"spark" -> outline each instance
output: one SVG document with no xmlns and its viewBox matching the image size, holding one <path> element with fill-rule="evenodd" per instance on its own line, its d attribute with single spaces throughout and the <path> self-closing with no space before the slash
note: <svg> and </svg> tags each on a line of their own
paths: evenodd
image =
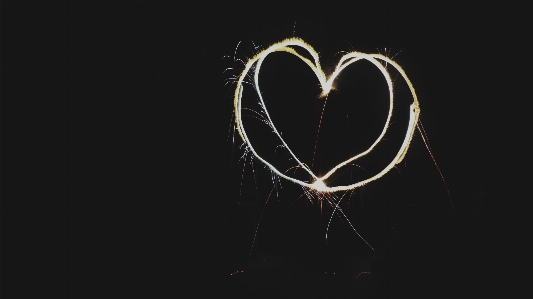
<svg viewBox="0 0 533 299">
<path fill-rule="evenodd" d="M 318 179 L 312 184 L 314 190 L 321 192 L 327 192 L 328 190 L 328 188 L 323 181 L 324 180 Z"/>
<path fill-rule="evenodd" d="M 233 276 L 240 273 L 244 273 L 246 271 L 242 270 L 238 270 L 230 274 L 230 276 Z"/>
<path fill-rule="evenodd" d="M 441 170 L 440 169 L 432 152 L 431 148 L 429 144 L 429 141 L 425 132 L 425 130 L 421 122 L 419 123 L 421 124 L 417 125 L 419 130 L 421 134 L 422 139 L 437 169 L 446 189 L 451 205 L 452 209 L 455 214 L 455 207 L 449 190 Z"/>
<path fill-rule="evenodd" d="M 322 193 L 351 190 L 376 180 L 380 178 L 402 161 L 406 154 L 418 122 L 420 111 L 418 100 L 413 85 L 402 68 L 390 58 L 380 54 L 370 54 L 354 51 L 344 54 L 333 72 L 327 77 L 319 64 L 319 54 L 308 44 L 301 39 L 293 37 L 274 44 L 256 54 L 246 63 L 243 71 L 237 80 L 234 96 L 234 107 L 236 128 L 247 148 L 253 155 L 270 169 L 273 177 L 282 178 L 310 189 Z M 346 67 L 360 60 L 367 60 L 376 66 L 384 76 L 388 85 L 390 103 L 386 122 L 380 135 L 368 149 L 338 164 L 320 178 L 305 164 L 298 159 L 284 140 L 276 128 L 266 108 L 259 85 L 259 73 L 264 59 L 270 54 L 275 52 L 286 52 L 294 55 L 299 58 L 309 66 L 316 76 L 322 88 L 321 96 L 327 96 L 331 90 L 335 79 Z M 389 126 L 393 108 L 393 84 L 389 73 L 385 67 L 391 64 L 402 76 L 408 85 L 413 97 L 413 101 L 409 109 L 410 119 L 403 142 L 396 155 L 386 167 L 375 175 L 367 179 L 347 185 L 333 186 L 327 186 L 324 181 L 342 167 L 370 153 L 383 138 Z M 251 84 L 255 89 L 265 118 L 272 130 L 276 134 L 283 146 L 301 168 L 308 172 L 313 183 L 299 180 L 283 173 L 263 158 L 257 153 L 249 140 L 242 122 L 242 99 L 244 91 L 243 83 L 247 83 L 246 78 L 251 79 Z M 299 54 L 293 47 L 301 47 L 309 53 L 313 61 Z M 377 60 L 384 62 L 385 66 Z"/>
</svg>

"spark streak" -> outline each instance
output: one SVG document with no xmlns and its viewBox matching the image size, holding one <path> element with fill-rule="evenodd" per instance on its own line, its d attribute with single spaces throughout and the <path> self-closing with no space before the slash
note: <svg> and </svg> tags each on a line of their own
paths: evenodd
<svg viewBox="0 0 533 299">
<path fill-rule="evenodd" d="M 406 154 L 418 122 L 420 111 L 418 100 L 413 85 L 402 68 L 395 62 L 382 54 L 368 54 L 355 51 L 345 54 L 340 60 L 335 70 L 327 77 L 320 65 L 318 53 L 308 44 L 299 38 L 289 38 L 277 43 L 258 53 L 247 62 L 243 71 L 238 79 L 234 96 L 234 109 L 236 126 L 239 134 L 251 153 L 277 175 L 292 182 L 313 190 L 323 193 L 351 190 L 364 185 L 380 178 L 402 161 Z M 340 73 L 348 66 L 357 61 L 364 59 L 375 65 L 382 73 L 388 83 L 390 101 L 387 119 L 381 134 L 368 149 L 335 166 L 323 176 L 319 178 L 309 168 L 297 158 L 283 139 L 274 124 L 266 108 L 259 86 L 259 72 L 265 58 L 270 54 L 275 52 L 286 52 L 294 55 L 299 58 L 309 66 L 317 77 L 322 88 L 322 95 L 327 96 L 331 90 L 333 82 Z M 333 186 L 325 186 L 324 181 L 342 167 L 370 153 L 383 138 L 389 126 L 393 108 L 393 85 L 389 72 L 378 60 L 382 61 L 393 66 L 402 76 L 409 87 L 413 97 L 413 102 L 410 106 L 410 119 L 404 140 L 398 152 L 392 161 L 379 173 L 367 179 L 349 185 Z M 244 80 L 253 71 L 253 83 L 268 123 L 283 145 L 300 167 L 308 172 L 314 182 L 305 182 L 286 175 L 277 169 L 257 153 L 248 138 L 242 122 L 242 98 L 244 90 L 243 83 L 248 83 Z M 302 56 L 293 48 L 294 46 L 304 48 L 311 56 L 313 61 Z"/>
</svg>

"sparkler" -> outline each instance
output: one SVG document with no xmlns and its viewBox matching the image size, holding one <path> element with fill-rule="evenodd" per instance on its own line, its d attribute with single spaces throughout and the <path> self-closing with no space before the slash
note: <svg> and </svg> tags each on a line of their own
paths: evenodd
<svg viewBox="0 0 533 299">
<path fill-rule="evenodd" d="M 355 189 L 380 178 L 402 161 L 406 154 L 418 122 L 420 111 L 418 100 L 413 85 L 402 68 L 395 62 L 389 58 L 380 54 L 368 54 L 355 51 L 345 54 L 340 60 L 334 71 L 328 77 L 320 66 L 318 53 L 309 44 L 298 38 L 289 38 L 277 43 L 258 53 L 247 62 L 243 71 L 237 81 L 234 97 L 234 108 L 236 127 L 240 136 L 250 152 L 273 172 L 280 177 L 314 191 L 321 193 L 332 193 L 338 191 L 346 191 Z M 327 172 L 324 176 L 319 177 L 312 172 L 310 168 L 298 159 L 284 140 L 272 121 L 262 97 L 259 85 L 259 73 L 264 59 L 270 54 L 275 52 L 286 52 L 294 55 L 299 58 L 309 66 L 317 77 L 322 88 L 322 96 L 328 95 L 337 76 L 347 67 L 353 63 L 363 59 L 373 63 L 381 72 L 388 83 L 390 103 L 386 122 L 380 135 L 368 149 L 340 163 Z M 403 142 L 396 155 L 386 167 L 374 176 L 349 185 L 327 186 L 324 181 L 342 167 L 370 153 L 385 135 L 389 126 L 393 108 L 393 86 L 389 72 L 378 60 L 382 61 L 393 66 L 402 76 L 406 82 L 413 96 L 413 101 L 409 109 L 410 119 Z M 254 73 L 252 83 L 258 96 L 264 115 L 264 121 L 268 124 L 292 157 L 302 169 L 306 170 L 312 179 L 308 182 L 294 178 L 280 171 L 256 152 L 247 135 L 242 122 L 242 100 L 244 89 L 245 77 L 251 77 L 250 73 Z M 314 61 L 312 61 L 299 54 L 294 47 L 300 47 L 307 51 Z"/>
</svg>

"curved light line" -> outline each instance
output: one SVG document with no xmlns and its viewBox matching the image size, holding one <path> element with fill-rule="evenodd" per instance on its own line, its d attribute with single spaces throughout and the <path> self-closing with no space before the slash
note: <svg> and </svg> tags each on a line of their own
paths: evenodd
<svg viewBox="0 0 533 299">
<path fill-rule="evenodd" d="M 318 53 L 308 44 L 298 38 L 289 38 L 275 44 L 257 54 L 247 62 L 237 82 L 234 99 L 234 106 L 236 126 L 239 134 L 252 153 L 257 158 L 279 176 L 302 186 L 321 192 L 330 192 L 351 190 L 380 178 L 403 160 L 413 136 L 420 112 L 418 100 L 413 85 L 402 68 L 395 62 L 389 58 L 380 54 L 367 54 L 355 51 L 345 54 L 340 60 L 334 72 L 327 77 L 320 66 Z M 380 135 L 367 150 L 340 163 L 319 179 L 309 168 L 296 157 L 279 133 L 271 119 L 261 94 L 259 86 L 259 72 L 264 59 L 270 54 L 276 52 L 285 52 L 293 54 L 307 64 L 315 74 L 321 85 L 325 96 L 331 91 L 333 81 L 349 65 L 359 60 L 364 59 L 375 65 L 382 73 L 388 83 L 390 100 L 389 111 L 385 125 Z M 388 129 L 393 109 L 393 85 L 389 73 L 377 59 L 384 61 L 392 65 L 402 76 L 408 85 L 413 97 L 413 102 L 410 107 L 410 119 L 404 140 L 398 152 L 392 161 L 379 173 L 367 179 L 350 185 L 330 187 L 322 183 L 340 168 L 355 160 L 368 154 L 382 139 Z M 254 75 L 254 85 L 267 119 L 275 133 L 297 163 L 311 175 L 315 181 L 310 183 L 293 178 L 281 172 L 257 153 L 249 140 L 242 123 L 241 112 L 244 79 L 253 68 Z M 289 46 L 296 46 L 306 49 L 313 58 L 314 63 L 297 52 Z"/>
</svg>

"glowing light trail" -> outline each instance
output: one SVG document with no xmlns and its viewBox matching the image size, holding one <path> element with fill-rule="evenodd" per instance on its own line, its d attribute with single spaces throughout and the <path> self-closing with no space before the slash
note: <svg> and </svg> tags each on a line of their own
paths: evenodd
<svg viewBox="0 0 533 299">
<path fill-rule="evenodd" d="M 238 79 L 234 96 L 234 106 L 236 126 L 239 134 L 251 153 L 268 167 L 273 172 L 278 176 L 305 187 L 322 193 L 351 190 L 364 185 L 380 178 L 403 160 L 410 144 L 417 124 L 420 111 L 418 100 L 413 85 L 402 68 L 395 62 L 387 57 L 380 54 L 368 54 L 355 51 L 345 54 L 340 60 L 336 68 L 328 77 L 323 71 L 320 65 L 318 53 L 308 44 L 299 38 L 289 38 L 273 45 L 257 54 L 247 62 L 243 71 Z M 348 66 L 357 61 L 364 59 L 375 65 L 382 73 L 388 83 L 390 101 L 387 119 L 381 134 L 368 149 L 335 166 L 323 176 L 319 178 L 309 168 L 297 158 L 283 139 L 272 121 L 262 97 L 259 85 L 259 72 L 265 58 L 270 54 L 276 52 L 286 52 L 294 55 L 306 63 L 313 71 L 320 83 L 323 97 L 328 95 L 337 76 Z M 393 86 L 390 75 L 386 69 L 378 60 L 382 61 L 393 66 L 402 76 L 409 87 L 413 97 L 413 102 L 410 106 L 410 119 L 404 140 L 398 152 L 392 161 L 379 173 L 367 179 L 346 186 L 326 186 L 324 181 L 342 167 L 370 153 L 385 135 L 391 119 L 393 107 Z M 243 83 L 249 72 L 253 72 L 253 84 L 255 88 L 268 124 L 294 159 L 302 169 L 306 170 L 313 179 L 313 182 L 305 182 L 286 175 L 277 169 L 257 153 L 249 140 L 242 122 L 242 99 L 244 88 Z M 292 46 L 302 47 L 312 56 L 313 62 L 298 53 Z"/>
</svg>

